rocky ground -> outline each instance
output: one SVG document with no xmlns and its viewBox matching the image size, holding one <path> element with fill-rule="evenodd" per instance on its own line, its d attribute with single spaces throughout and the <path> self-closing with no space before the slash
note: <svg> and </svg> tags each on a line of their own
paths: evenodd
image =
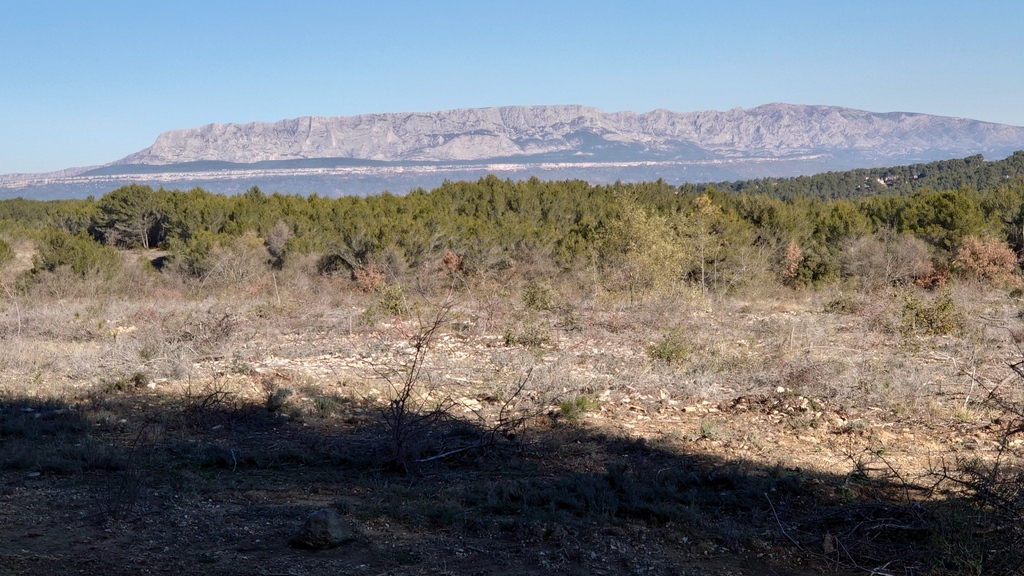
<svg viewBox="0 0 1024 576">
<path fill-rule="evenodd" d="M 1017 317 L 1014 301 L 958 294 L 965 330 L 941 337 L 895 330 L 897 298 L 865 298 L 837 313 L 830 295 L 789 295 L 785 299 L 670 302 L 640 308 L 601 304 L 540 307 L 474 296 L 389 316 L 358 300 L 290 303 L 279 296 L 247 302 L 185 302 L 176 308 L 145 301 L 105 303 L 68 299 L 57 310 L 29 305 L 5 311 L 0 489 L 0 572 L 15 574 L 525 574 L 882 574 L 969 573 L 980 565 L 1006 570 L 981 548 L 1013 545 L 1012 530 L 957 507 L 968 491 L 950 479 L 969 462 L 1015 461 L 1014 419 L 992 401 L 992 390 L 1014 393 Z M 336 511 L 351 534 L 323 550 L 298 549 L 289 543 L 308 515 L 323 508 Z"/>
</svg>

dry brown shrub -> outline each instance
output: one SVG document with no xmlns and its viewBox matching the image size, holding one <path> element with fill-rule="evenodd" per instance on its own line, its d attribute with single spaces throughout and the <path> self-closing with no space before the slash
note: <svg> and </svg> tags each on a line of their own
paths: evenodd
<svg viewBox="0 0 1024 576">
<path fill-rule="evenodd" d="M 984 281 L 996 287 L 1020 287 L 1022 282 L 1018 272 L 1018 260 L 1016 255 L 1004 242 L 992 237 L 980 238 L 973 236 L 967 236 L 963 241 L 956 254 L 956 260 L 964 272 L 970 277 Z"/>
<path fill-rule="evenodd" d="M 783 259 L 783 263 L 782 277 L 785 283 L 791 283 L 796 279 L 797 273 L 802 256 L 802 251 L 795 241 L 791 240 L 787 245 Z"/>
<path fill-rule="evenodd" d="M 446 250 L 442 258 L 441 264 L 443 268 L 448 274 L 453 275 L 463 272 L 463 259 L 461 256 L 450 250 Z"/>
<path fill-rule="evenodd" d="M 952 276 L 947 264 L 935 268 L 930 262 L 925 273 L 917 275 L 913 280 L 914 285 L 920 288 L 931 290 L 938 289 L 946 286 Z"/>
<path fill-rule="evenodd" d="M 420 265 L 411 269 L 411 273 L 407 274 L 407 283 L 414 286 L 417 291 L 428 293 L 441 289 L 442 287 L 449 288 L 457 286 L 464 286 L 468 280 L 467 270 L 464 266 L 464 258 L 449 248 L 439 255 L 434 253 L 429 261 L 425 261 Z"/>
<path fill-rule="evenodd" d="M 376 291 L 386 283 L 386 275 L 380 270 L 376 264 L 371 263 L 363 267 L 356 268 L 353 272 L 356 285 L 360 290 L 367 293 Z"/>
</svg>

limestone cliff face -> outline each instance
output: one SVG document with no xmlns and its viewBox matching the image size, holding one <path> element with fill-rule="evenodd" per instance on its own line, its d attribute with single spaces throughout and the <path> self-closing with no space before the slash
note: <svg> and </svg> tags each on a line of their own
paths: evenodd
<svg viewBox="0 0 1024 576">
<path fill-rule="evenodd" d="M 219 124 L 166 132 L 150 147 L 114 163 L 118 165 L 163 165 L 201 161 L 221 161 L 241 163 L 318 158 L 347 158 L 356 160 L 458 162 L 551 154 L 593 156 L 605 160 L 648 157 L 661 160 L 753 157 L 776 158 L 800 154 L 834 154 L 855 153 L 884 159 L 936 153 L 949 157 L 1024 148 L 1024 128 L 963 119 L 908 113 L 875 113 L 839 107 L 769 104 L 755 108 L 681 113 L 660 109 L 640 115 L 632 112 L 605 113 L 595 108 L 579 106 L 519 106 L 416 113 L 373 114 L 345 117 L 305 117 L 273 123 Z"/>
</svg>

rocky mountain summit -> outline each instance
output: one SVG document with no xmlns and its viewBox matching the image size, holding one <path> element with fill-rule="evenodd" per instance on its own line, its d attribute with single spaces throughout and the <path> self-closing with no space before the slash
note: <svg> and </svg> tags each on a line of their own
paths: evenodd
<svg viewBox="0 0 1024 576">
<path fill-rule="evenodd" d="M 421 113 L 377 114 L 342 117 L 305 117 L 273 123 L 211 124 L 198 128 L 164 132 L 152 146 L 113 164 L 118 165 L 161 165 L 205 161 L 243 163 L 332 158 L 394 162 L 459 162 L 544 156 L 607 160 L 701 160 L 744 157 L 778 158 L 811 154 L 850 155 L 899 159 L 925 154 L 952 157 L 979 153 L 1004 155 L 1024 145 L 1024 128 L 961 119 L 910 113 L 875 113 L 839 107 L 769 104 L 755 108 L 681 113 L 661 109 L 643 114 L 631 112 L 607 113 L 595 108 L 580 106 L 516 106 Z"/>
<path fill-rule="evenodd" d="M 429 189 L 449 180 L 471 180 L 493 173 L 502 178 L 582 179 L 594 183 L 664 179 L 672 184 L 807 175 L 821 172 L 921 163 L 980 154 L 998 160 L 1024 148 L 1024 128 L 965 119 L 904 112 L 876 113 L 840 107 L 773 104 L 745 109 L 680 113 L 661 109 L 641 114 L 627 111 L 610 113 L 584 106 L 517 106 L 416 113 L 371 114 L 345 117 L 305 117 L 271 123 L 219 124 L 162 133 L 150 147 L 108 165 L 42 174 L 0 175 L 0 198 L 21 196 L 45 199 L 100 195 L 129 182 L 184 189 L 199 186 L 213 192 L 234 194 L 255 185 L 265 190 L 304 194 L 369 194 L 389 190 L 400 193 L 419 187 Z"/>
</svg>

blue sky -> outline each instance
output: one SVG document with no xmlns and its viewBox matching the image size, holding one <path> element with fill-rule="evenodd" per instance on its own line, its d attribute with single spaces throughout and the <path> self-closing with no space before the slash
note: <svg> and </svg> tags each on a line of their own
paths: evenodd
<svg viewBox="0 0 1024 576">
<path fill-rule="evenodd" d="M 1024 3 L 1018 0 L 932 1 L 622 1 L 301 1 L 112 1 L 0 0 L 0 173 L 45 171 L 110 162 L 150 145 L 162 131 L 211 123 L 271 121 L 307 115 L 345 115 L 527 104 L 585 104 L 608 111 L 691 110 L 747 108 L 770 102 L 840 105 L 880 112 L 906 111 L 965 117 L 1024 126 Z"/>
</svg>

